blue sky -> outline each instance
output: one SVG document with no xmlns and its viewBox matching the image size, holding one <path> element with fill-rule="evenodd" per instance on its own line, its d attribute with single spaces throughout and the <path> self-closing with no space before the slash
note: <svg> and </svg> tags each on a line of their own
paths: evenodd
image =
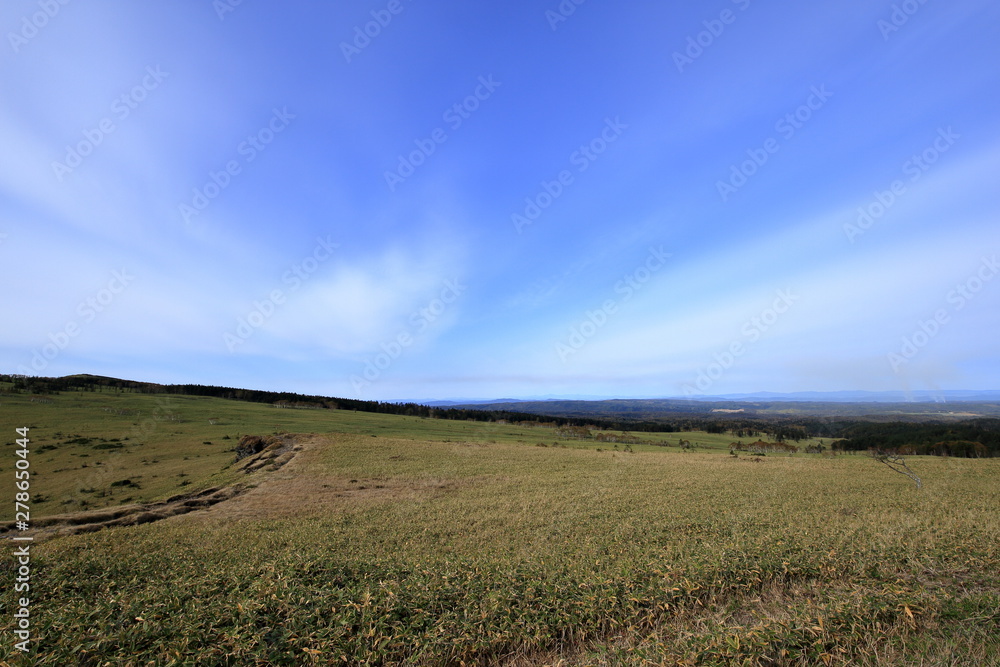
<svg viewBox="0 0 1000 667">
<path fill-rule="evenodd" d="M 229 385 L 371 399 L 566 396 L 625 397 L 805 390 L 996 389 L 1000 375 L 1000 187 L 1000 43 L 1000 6 L 987 0 L 811 3 L 749 0 L 694 3 L 567 1 L 483 3 L 406 0 L 358 2 L 75 2 L 10 0 L 0 8 L 0 254 L 5 270 L 2 370 L 50 376 L 84 372 L 160 382 Z"/>
</svg>

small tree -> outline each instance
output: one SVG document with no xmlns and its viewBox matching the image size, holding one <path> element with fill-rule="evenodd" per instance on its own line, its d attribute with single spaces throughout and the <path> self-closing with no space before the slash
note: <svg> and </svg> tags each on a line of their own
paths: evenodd
<svg viewBox="0 0 1000 667">
<path fill-rule="evenodd" d="M 893 471 L 906 476 L 915 482 L 917 489 L 922 488 L 922 481 L 907 465 L 903 457 L 897 454 L 878 449 L 870 449 L 869 454 L 877 461 L 885 465 Z"/>
</svg>

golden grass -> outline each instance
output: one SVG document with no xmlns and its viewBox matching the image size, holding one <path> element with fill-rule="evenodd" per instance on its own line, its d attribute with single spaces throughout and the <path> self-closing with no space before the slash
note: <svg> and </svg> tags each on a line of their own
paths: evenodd
<svg viewBox="0 0 1000 667">
<path fill-rule="evenodd" d="M 998 665 L 1000 626 L 1000 461 L 914 457 L 908 460 L 925 482 L 922 490 L 863 456 L 740 457 L 657 448 L 628 453 L 587 446 L 539 447 L 515 428 L 378 416 L 389 435 L 373 437 L 365 428 L 300 437 L 301 450 L 283 468 L 246 475 L 237 467 L 201 470 L 202 483 L 253 481 L 255 489 L 208 509 L 149 524 L 57 539 L 35 546 L 33 564 L 37 599 L 32 610 L 38 642 L 32 665 L 130 665 L 471 664 L 490 665 Z M 0 649 L 0 658 L 14 661 L 9 642 Z M 0 593 L 5 610 L 12 603 L 9 587 Z M 0 624 L 9 638 L 9 615 Z"/>
</svg>

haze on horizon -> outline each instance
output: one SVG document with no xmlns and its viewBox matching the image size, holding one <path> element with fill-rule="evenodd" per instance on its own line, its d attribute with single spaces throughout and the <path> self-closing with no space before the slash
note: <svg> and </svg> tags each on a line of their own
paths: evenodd
<svg viewBox="0 0 1000 667">
<path fill-rule="evenodd" d="M 6 324 L 0 331 L 0 372 L 54 376 L 85 372 L 155 382 L 224 385 L 368 399 L 559 396 L 653 397 L 799 391 L 1000 389 L 1000 215 L 999 6 L 986 0 L 814 3 L 725 0 L 695 7 L 661 3 L 513 2 L 495 6 L 380 0 L 362 5 L 313 2 L 68 3 L 15 0 L 0 6 L 0 146 L 0 258 L 4 262 Z"/>
</svg>

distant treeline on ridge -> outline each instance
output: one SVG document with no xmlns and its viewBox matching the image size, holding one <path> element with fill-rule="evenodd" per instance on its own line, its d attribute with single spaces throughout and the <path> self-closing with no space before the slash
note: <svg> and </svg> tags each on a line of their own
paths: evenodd
<svg viewBox="0 0 1000 667">
<path fill-rule="evenodd" d="M 169 394 L 213 397 L 223 399 L 272 404 L 278 407 L 309 409 L 335 409 L 440 419 L 514 423 L 560 427 L 583 426 L 606 430 L 670 433 L 697 430 L 718 434 L 729 433 L 738 438 L 768 436 L 777 442 L 810 438 L 830 438 L 832 450 L 861 451 L 876 449 L 901 453 L 969 457 L 990 457 L 1000 455 L 1000 419 L 980 418 L 954 422 L 886 422 L 844 418 L 824 419 L 809 416 L 753 418 L 736 416 L 694 415 L 668 415 L 651 419 L 543 415 L 504 409 L 443 408 L 411 403 L 397 403 L 305 395 L 294 393 L 189 384 L 166 385 L 90 375 L 76 375 L 54 378 L 0 374 L 0 382 L 10 383 L 10 392 L 47 394 L 69 391 L 110 391 L 118 393 Z"/>
</svg>

